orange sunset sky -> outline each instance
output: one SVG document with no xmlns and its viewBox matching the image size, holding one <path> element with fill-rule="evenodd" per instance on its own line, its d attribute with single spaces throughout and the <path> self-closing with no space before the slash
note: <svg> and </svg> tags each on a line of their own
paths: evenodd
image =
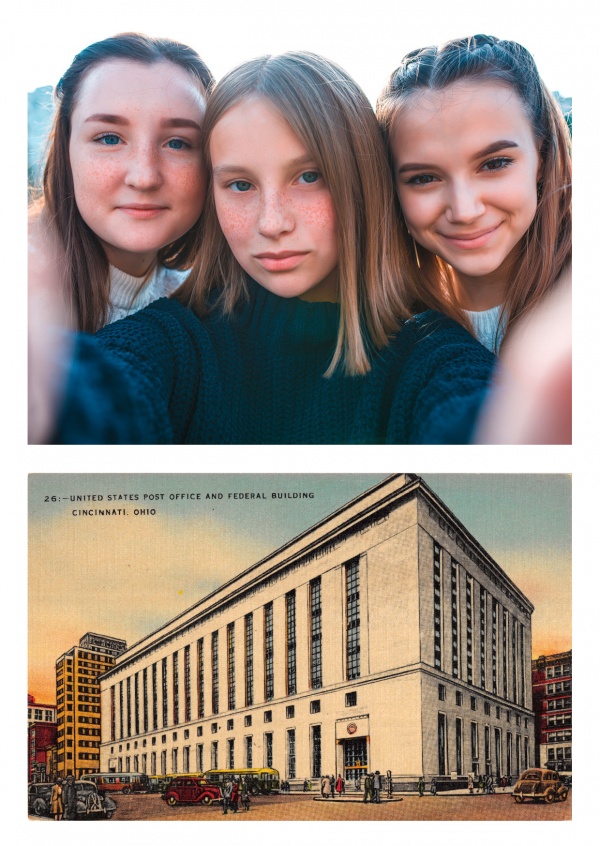
<svg viewBox="0 0 600 846">
<path fill-rule="evenodd" d="M 40 702 L 55 703 L 54 667 L 56 659 L 89 631 L 123 638 L 131 645 L 229 579 L 377 482 L 383 475 L 275 475 L 37 474 L 29 479 L 29 691 Z M 424 474 L 423 478 L 533 603 L 533 656 L 571 649 L 571 482 L 568 476 L 546 475 Z M 128 515 L 109 517 L 72 516 L 74 508 L 122 508 Z M 273 499 L 272 493 L 313 493 L 311 499 Z M 234 497 L 235 493 L 265 493 L 265 499 L 249 500 Z M 155 508 L 154 516 L 134 516 L 134 508 Z M 70 501 L 77 496 L 103 497 L 94 501 Z M 181 498 L 181 494 L 201 494 L 199 499 Z M 222 495 L 221 499 L 206 499 L 206 494 Z"/>
</svg>

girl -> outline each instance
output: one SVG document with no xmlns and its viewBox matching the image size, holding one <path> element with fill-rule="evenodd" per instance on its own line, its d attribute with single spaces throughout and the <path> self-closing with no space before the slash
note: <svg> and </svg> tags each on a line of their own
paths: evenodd
<svg viewBox="0 0 600 846">
<path fill-rule="evenodd" d="M 414 443 L 467 442 L 487 386 L 494 360 L 463 328 L 433 312 L 409 321 L 403 299 L 401 246 L 394 234 L 393 188 L 375 116 L 364 94 L 340 67 L 308 52 L 251 60 L 225 76 L 210 96 L 204 123 L 210 180 L 207 205 L 201 218 L 202 243 L 192 271 L 174 298 L 160 300 L 93 337 L 78 337 L 70 382 L 55 437 L 58 442 L 297 443 Z"/>
<path fill-rule="evenodd" d="M 37 226 L 55 226 L 64 255 L 66 295 L 74 328 L 92 332 L 168 293 L 180 285 L 187 274 L 183 271 L 197 251 L 198 221 L 204 200 L 206 177 L 201 151 L 201 129 L 206 95 L 213 82 L 209 69 L 191 48 L 176 42 L 129 32 L 92 44 L 77 55 L 57 86 L 55 94 L 57 106 L 43 181 L 43 197 L 36 210 L 44 208 Z"/>
<path fill-rule="evenodd" d="M 408 277 L 420 303 L 449 315 L 466 326 L 490 349 L 497 351 L 502 340 L 555 284 L 571 257 L 570 199 L 571 195 L 570 139 L 566 123 L 557 103 L 540 78 L 533 57 L 518 43 L 480 35 L 410 52 L 390 78 L 377 103 L 378 118 L 386 139 L 404 224 L 399 227 L 409 260 Z"/>
</svg>

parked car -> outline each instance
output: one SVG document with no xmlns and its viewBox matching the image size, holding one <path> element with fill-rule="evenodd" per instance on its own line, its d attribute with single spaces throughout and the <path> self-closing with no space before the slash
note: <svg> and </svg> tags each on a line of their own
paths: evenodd
<svg viewBox="0 0 600 846">
<path fill-rule="evenodd" d="M 164 793 L 171 780 L 171 777 L 154 775 L 148 777 L 148 791 L 151 793 Z"/>
<path fill-rule="evenodd" d="M 117 807 L 114 800 L 109 796 L 102 796 L 93 782 L 85 780 L 75 781 L 76 791 L 76 815 L 79 820 L 92 817 L 103 817 L 109 820 L 113 815 Z M 51 801 L 53 783 L 28 784 L 28 812 L 37 816 L 52 816 Z"/>
<path fill-rule="evenodd" d="M 162 797 L 170 806 L 186 803 L 199 803 L 208 805 L 221 800 L 221 794 L 218 787 L 210 784 L 205 778 L 189 777 L 177 777 L 171 781 Z"/>
<path fill-rule="evenodd" d="M 521 773 L 513 791 L 515 802 L 522 803 L 526 798 L 535 801 L 544 801 L 550 804 L 556 800 L 565 801 L 568 795 L 568 787 L 562 783 L 557 772 L 552 770 L 537 768 L 532 768 Z"/>
</svg>

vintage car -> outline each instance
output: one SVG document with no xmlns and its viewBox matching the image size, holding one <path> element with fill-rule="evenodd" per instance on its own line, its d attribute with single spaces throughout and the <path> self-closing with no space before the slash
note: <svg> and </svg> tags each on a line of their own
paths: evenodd
<svg viewBox="0 0 600 846">
<path fill-rule="evenodd" d="M 77 819 L 104 817 L 108 820 L 112 817 L 117 806 L 114 800 L 109 796 L 102 796 L 93 782 L 85 780 L 75 781 L 77 802 L 76 807 Z M 51 801 L 53 783 L 43 783 L 37 784 L 33 783 L 28 786 L 28 813 L 38 816 L 52 816 Z"/>
<path fill-rule="evenodd" d="M 183 776 L 172 779 L 161 798 L 166 801 L 168 805 L 173 806 L 177 804 L 190 803 L 199 803 L 207 805 L 220 801 L 221 795 L 219 788 L 211 784 L 204 778 Z"/>
<path fill-rule="evenodd" d="M 537 801 L 544 801 L 550 804 L 556 800 L 565 801 L 568 795 L 568 787 L 561 782 L 558 773 L 552 770 L 537 768 L 532 768 L 525 771 L 520 775 L 513 791 L 514 802 L 521 803 L 526 799 Z"/>
</svg>

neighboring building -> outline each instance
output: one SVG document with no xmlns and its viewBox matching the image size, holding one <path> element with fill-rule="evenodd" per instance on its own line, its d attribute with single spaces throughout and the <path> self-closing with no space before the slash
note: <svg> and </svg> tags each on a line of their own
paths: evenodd
<svg viewBox="0 0 600 846">
<path fill-rule="evenodd" d="M 28 693 L 28 781 L 43 782 L 47 780 L 48 769 L 47 748 L 56 742 L 57 723 L 56 718 L 56 705 L 37 703 L 34 696 Z"/>
<path fill-rule="evenodd" d="M 35 697 L 28 693 L 28 724 L 35 722 L 40 723 L 52 723 L 56 724 L 56 704 L 43 704 L 37 703 Z"/>
<path fill-rule="evenodd" d="M 403 474 L 388 478 L 272 553 L 127 650 L 101 678 L 102 725 L 101 768 L 108 771 L 139 770 L 151 773 L 203 771 L 211 767 L 275 766 L 287 780 L 315 779 L 323 773 L 342 773 L 348 781 L 358 780 L 369 770 L 392 771 L 395 781 L 415 785 L 420 774 L 444 780 L 470 773 L 516 774 L 533 762 L 534 733 L 531 688 L 531 603 L 430 488 L 418 476 Z"/>
<path fill-rule="evenodd" d="M 536 751 L 536 765 L 566 772 L 572 771 L 572 650 L 568 651 L 548 656 L 541 656 L 532 662 L 532 672 L 533 698 L 535 717 Z"/>
<path fill-rule="evenodd" d="M 100 718 L 100 692 L 98 676 L 114 665 L 116 657 L 127 648 L 126 641 L 102 635 L 88 633 L 81 638 L 78 646 L 73 647 L 56 661 L 57 709 L 56 774 L 62 776 L 73 774 L 79 779 L 83 774 L 99 771 Z"/>
</svg>

